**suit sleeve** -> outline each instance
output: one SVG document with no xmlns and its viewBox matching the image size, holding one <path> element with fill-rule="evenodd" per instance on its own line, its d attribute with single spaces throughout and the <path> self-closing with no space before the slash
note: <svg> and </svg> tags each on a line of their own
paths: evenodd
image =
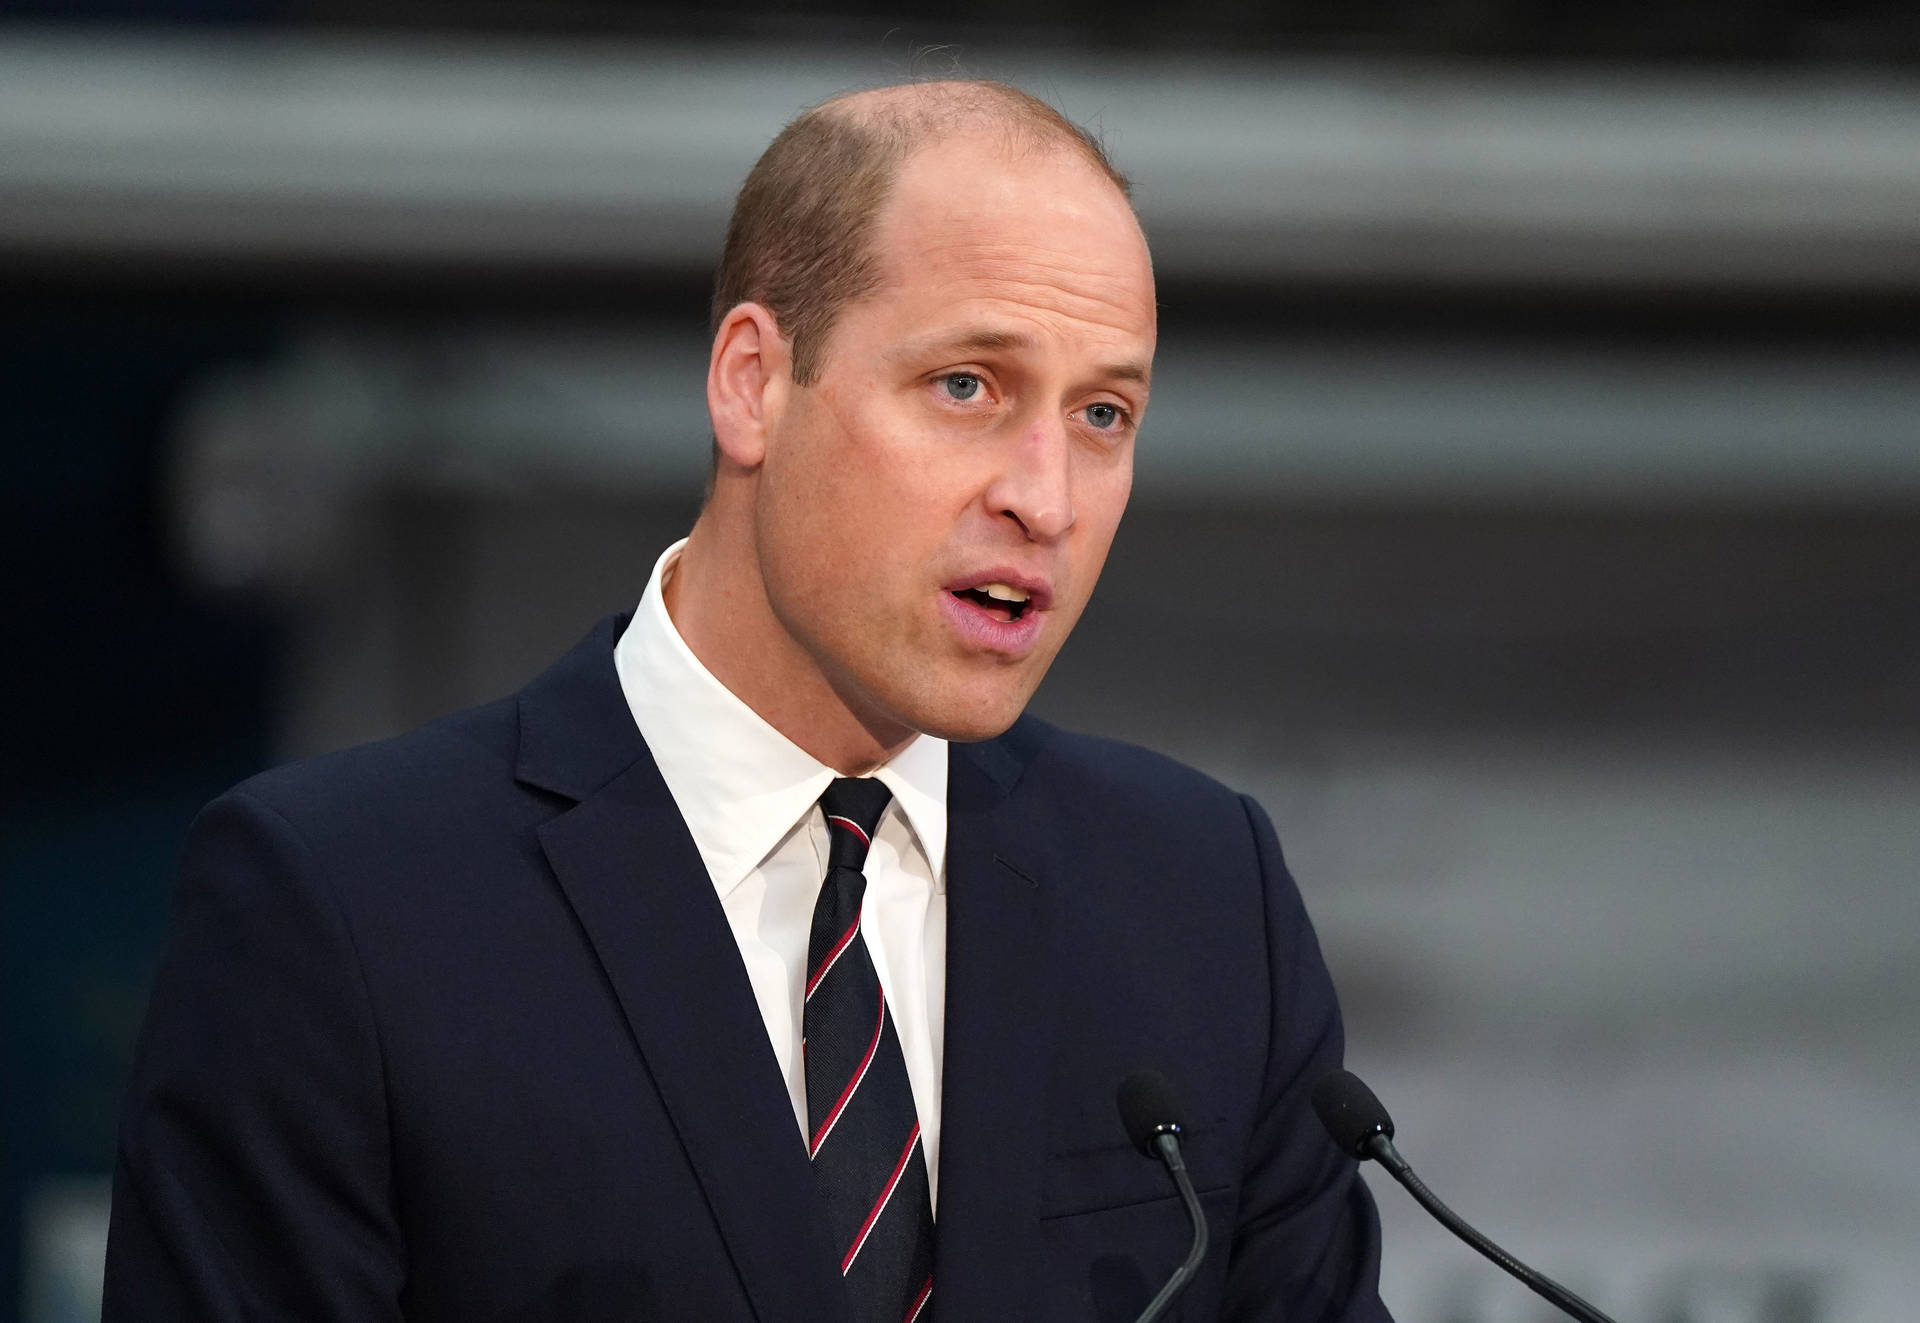
<svg viewBox="0 0 1920 1323">
<path fill-rule="evenodd" d="M 394 1210 L 385 1084 L 376 1030 L 346 917 L 291 823 L 242 790 L 217 800 L 195 821 L 183 860 L 170 944 L 152 993 L 123 1117 L 112 1198 L 102 1323 L 291 1319 L 397 1321 L 404 1260 Z"/>
<path fill-rule="evenodd" d="M 1258 854 L 1265 894 L 1271 998 L 1269 1055 L 1260 1113 L 1251 1139 L 1240 1212 L 1231 1247 L 1221 1318 L 1239 1323 L 1391 1323 L 1378 1294 L 1380 1231 L 1376 1208 L 1354 1162 L 1332 1145 L 1311 1109 L 1310 1089 L 1323 1074 L 1342 1066 L 1344 1038 L 1334 990 L 1298 892 L 1286 869 L 1272 825 L 1258 805 L 1242 796 Z"/>
</svg>

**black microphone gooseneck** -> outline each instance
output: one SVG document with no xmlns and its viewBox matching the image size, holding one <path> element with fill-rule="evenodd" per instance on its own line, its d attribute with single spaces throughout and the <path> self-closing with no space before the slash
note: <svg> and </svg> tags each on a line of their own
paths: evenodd
<svg viewBox="0 0 1920 1323">
<path fill-rule="evenodd" d="M 1120 1086 L 1116 1099 L 1122 1123 L 1133 1144 L 1147 1157 L 1161 1159 L 1174 1180 L 1193 1228 L 1193 1240 L 1186 1259 L 1142 1312 L 1136 1323 L 1150 1323 L 1161 1316 L 1198 1270 L 1208 1247 L 1208 1227 L 1178 1142 L 1184 1128 L 1170 1083 L 1156 1071 L 1139 1071 L 1127 1077 Z"/>
<path fill-rule="evenodd" d="M 1357 1159 L 1375 1158 L 1427 1210 L 1450 1231 L 1543 1298 L 1583 1323 L 1614 1323 L 1610 1318 L 1572 1292 L 1522 1263 L 1460 1218 L 1426 1187 L 1393 1145 L 1394 1126 L 1386 1110 L 1365 1083 L 1351 1073 L 1343 1070 L 1324 1075 L 1313 1088 L 1312 1105 L 1336 1145 Z"/>
</svg>

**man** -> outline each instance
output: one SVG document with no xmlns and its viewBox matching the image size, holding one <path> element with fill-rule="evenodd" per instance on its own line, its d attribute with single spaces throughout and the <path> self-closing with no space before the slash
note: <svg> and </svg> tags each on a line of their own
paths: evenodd
<svg viewBox="0 0 1920 1323">
<path fill-rule="evenodd" d="M 776 139 L 741 191 L 720 274 L 708 389 L 716 452 L 713 491 L 688 540 L 662 556 L 632 621 L 611 621 L 518 696 L 384 744 L 267 773 L 218 801 L 197 822 L 185 861 L 173 949 L 157 986 L 125 1120 L 108 1256 L 108 1319 L 1131 1320 L 1186 1253 L 1188 1224 L 1163 1170 L 1131 1149 L 1114 1114 L 1115 1086 L 1144 1066 L 1176 1079 L 1189 1111 L 1186 1147 L 1214 1245 L 1177 1316 L 1190 1319 L 1378 1320 L 1376 1222 L 1364 1187 L 1311 1119 L 1305 1093 L 1342 1053 L 1334 996 L 1269 824 L 1254 804 L 1146 752 L 1060 733 L 1019 714 L 1087 601 L 1125 506 L 1156 338 L 1149 254 L 1119 179 L 1094 143 L 1039 102 L 993 84 L 947 83 L 863 92 L 809 112 Z"/>
</svg>

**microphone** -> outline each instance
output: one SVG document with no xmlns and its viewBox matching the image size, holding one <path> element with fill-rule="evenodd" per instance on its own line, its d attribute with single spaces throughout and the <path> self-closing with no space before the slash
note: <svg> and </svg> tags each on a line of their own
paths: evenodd
<svg viewBox="0 0 1920 1323">
<path fill-rule="evenodd" d="M 1196 1273 L 1207 1251 L 1208 1227 L 1178 1144 L 1184 1128 L 1180 1109 L 1167 1078 L 1155 1071 L 1139 1071 L 1127 1077 L 1119 1087 L 1116 1100 L 1122 1124 L 1135 1147 L 1145 1156 L 1161 1160 L 1173 1178 L 1193 1228 L 1193 1240 L 1185 1260 L 1139 1316 L 1136 1323 L 1150 1323 L 1161 1316 Z"/>
<path fill-rule="evenodd" d="M 1394 1127 L 1388 1113 L 1366 1084 L 1350 1072 L 1339 1070 L 1322 1077 L 1312 1089 L 1311 1104 L 1335 1144 L 1354 1158 L 1378 1160 L 1418 1203 L 1458 1237 L 1542 1297 L 1583 1323 L 1614 1323 L 1608 1316 L 1549 1278 L 1526 1266 L 1460 1218 L 1428 1189 L 1393 1145 Z"/>
</svg>

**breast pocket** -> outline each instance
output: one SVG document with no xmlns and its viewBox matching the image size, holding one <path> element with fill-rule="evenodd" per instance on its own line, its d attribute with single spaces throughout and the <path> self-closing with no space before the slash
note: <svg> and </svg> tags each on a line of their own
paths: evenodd
<svg viewBox="0 0 1920 1323">
<path fill-rule="evenodd" d="M 1172 1177 L 1160 1160 L 1146 1157 L 1127 1142 L 1053 1151 L 1046 1156 L 1041 1189 L 1041 1217 L 1046 1220 L 1169 1200 L 1179 1213 L 1178 1195 Z M 1233 1191 L 1239 1179 L 1224 1126 L 1216 1123 L 1188 1130 L 1183 1137 L 1182 1152 L 1197 1192 L 1204 1196 Z"/>
<path fill-rule="evenodd" d="M 1054 1323 L 1131 1323 L 1184 1259 L 1191 1245 L 1191 1225 L 1169 1174 L 1159 1161 L 1146 1158 L 1129 1145 L 1050 1154 L 1043 1180 L 1041 1235 L 1043 1265 L 1034 1318 Z M 1193 1132 L 1183 1146 L 1209 1228 L 1210 1246 L 1206 1261 L 1168 1318 L 1172 1320 L 1214 1317 L 1237 1205 L 1237 1178 L 1221 1132 Z"/>
</svg>

